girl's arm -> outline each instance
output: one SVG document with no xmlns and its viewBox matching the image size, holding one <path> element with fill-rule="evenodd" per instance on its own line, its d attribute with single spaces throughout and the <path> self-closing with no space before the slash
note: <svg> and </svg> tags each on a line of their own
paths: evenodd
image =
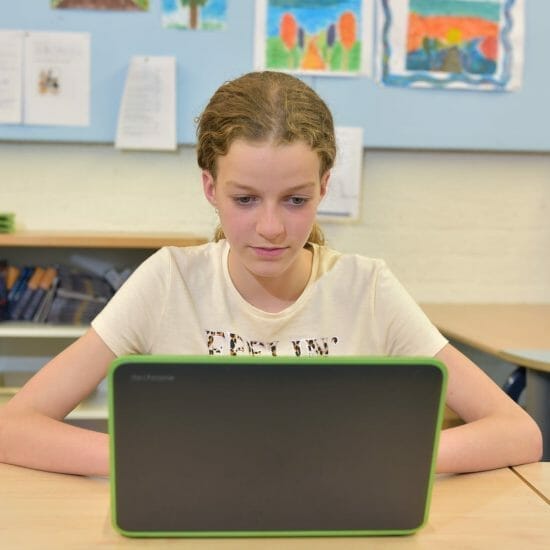
<svg viewBox="0 0 550 550">
<path fill-rule="evenodd" d="M 63 422 L 64 417 L 93 391 L 105 376 L 109 365 L 115 356 L 94 330 L 90 330 L 40 369 L 8 403 L 0 409 L 0 462 L 8 463 L 42 470 L 85 475 L 107 475 L 109 470 L 109 454 L 108 435 L 71 426 Z"/>
<path fill-rule="evenodd" d="M 480 369 L 449 343 L 435 356 L 448 367 L 447 405 L 457 413 L 466 423 L 460 426 L 445 430 L 441 433 L 437 466 L 437 472 L 453 473 L 486 470 L 519 464 L 539 461 L 542 454 L 542 435 L 536 422 L 516 403 L 510 398 Z"/>
</svg>

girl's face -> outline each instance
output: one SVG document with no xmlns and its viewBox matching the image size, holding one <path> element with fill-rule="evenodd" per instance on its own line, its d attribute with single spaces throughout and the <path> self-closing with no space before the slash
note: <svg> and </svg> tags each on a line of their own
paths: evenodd
<svg viewBox="0 0 550 550">
<path fill-rule="evenodd" d="M 317 207 L 326 191 L 329 172 L 320 177 L 320 161 L 318 155 L 304 142 L 276 146 L 268 142 L 254 143 L 237 139 L 230 147 L 226 155 L 218 158 L 218 174 L 215 182 L 209 171 L 203 171 L 203 185 L 206 198 L 218 210 L 221 226 L 230 245 L 229 269 L 233 278 L 241 279 L 245 271 L 257 279 L 296 276 L 303 279 L 305 268 L 309 277 L 310 263 L 304 262 L 304 248 L 315 220 Z"/>
</svg>

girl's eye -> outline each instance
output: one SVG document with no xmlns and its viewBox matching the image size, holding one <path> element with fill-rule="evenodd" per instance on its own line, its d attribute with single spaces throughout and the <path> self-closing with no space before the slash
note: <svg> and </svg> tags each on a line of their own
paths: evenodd
<svg viewBox="0 0 550 550">
<path fill-rule="evenodd" d="M 250 196 L 236 196 L 238 197 L 234 197 L 234 201 L 239 205 L 245 206 L 248 205 L 252 204 L 254 201 L 254 197 Z"/>
<path fill-rule="evenodd" d="M 293 206 L 300 206 L 304 205 L 307 201 L 308 199 L 304 197 L 294 196 L 290 197 L 289 196 L 288 202 Z"/>
</svg>

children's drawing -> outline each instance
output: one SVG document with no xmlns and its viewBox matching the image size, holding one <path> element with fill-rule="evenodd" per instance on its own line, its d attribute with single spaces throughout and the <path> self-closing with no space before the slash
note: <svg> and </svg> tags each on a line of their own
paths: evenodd
<svg viewBox="0 0 550 550">
<path fill-rule="evenodd" d="M 364 54 L 365 0 L 257 0 L 256 64 L 259 69 L 270 69 L 304 73 L 337 74 L 357 74 L 362 70 Z"/>
<path fill-rule="evenodd" d="M 380 64 L 380 79 L 384 84 L 402 86 L 422 86 L 492 90 L 505 90 L 519 87 L 523 57 L 523 0 L 381 0 L 381 10 L 379 14 L 379 41 L 378 60 Z"/>
<path fill-rule="evenodd" d="M 226 22 L 227 0 L 162 0 L 162 27 L 169 28 L 199 30 L 223 30 L 226 26 Z"/>
<path fill-rule="evenodd" d="M 136 10 L 147 11 L 149 8 L 149 0 L 50 0 L 51 6 L 52 8 L 65 9 L 92 9 L 105 10 L 128 11 Z"/>
<path fill-rule="evenodd" d="M 55 95 L 59 93 L 60 89 L 60 79 L 55 70 L 51 69 L 44 70 L 44 69 L 40 71 L 38 79 L 38 92 L 40 95 L 51 94 Z"/>
</svg>

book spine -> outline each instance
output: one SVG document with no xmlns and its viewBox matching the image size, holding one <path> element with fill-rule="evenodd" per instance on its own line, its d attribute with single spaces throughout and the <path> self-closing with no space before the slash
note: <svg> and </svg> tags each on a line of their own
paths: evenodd
<svg viewBox="0 0 550 550">
<path fill-rule="evenodd" d="M 20 268 L 12 265 L 8 265 L 6 273 L 6 282 L 8 293 L 9 293 L 18 279 L 21 272 Z"/>
<path fill-rule="evenodd" d="M 1 260 L 0 263 L 0 321 L 6 319 L 7 315 L 7 299 L 8 295 L 7 280 L 7 263 L 5 260 Z"/>
<path fill-rule="evenodd" d="M 12 316 L 12 320 L 21 320 L 24 312 L 37 289 L 45 272 L 45 269 L 41 267 L 36 267 L 28 281 L 19 299 L 13 309 Z"/>
<path fill-rule="evenodd" d="M 50 289 L 46 293 L 37 310 L 33 318 L 33 322 L 44 323 L 46 322 L 54 299 L 59 281 L 58 277 L 55 276 Z"/>
<path fill-rule="evenodd" d="M 56 268 L 51 267 L 46 268 L 39 284 L 22 315 L 22 319 L 28 321 L 32 321 L 42 301 L 51 287 L 55 279 L 57 272 Z"/>
<path fill-rule="evenodd" d="M 22 269 L 20 274 L 16 282 L 15 282 L 8 295 L 8 317 L 13 320 L 13 313 L 26 287 L 27 283 L 33 272 L 34 268 L 27 266 Z"/>
</svg>

